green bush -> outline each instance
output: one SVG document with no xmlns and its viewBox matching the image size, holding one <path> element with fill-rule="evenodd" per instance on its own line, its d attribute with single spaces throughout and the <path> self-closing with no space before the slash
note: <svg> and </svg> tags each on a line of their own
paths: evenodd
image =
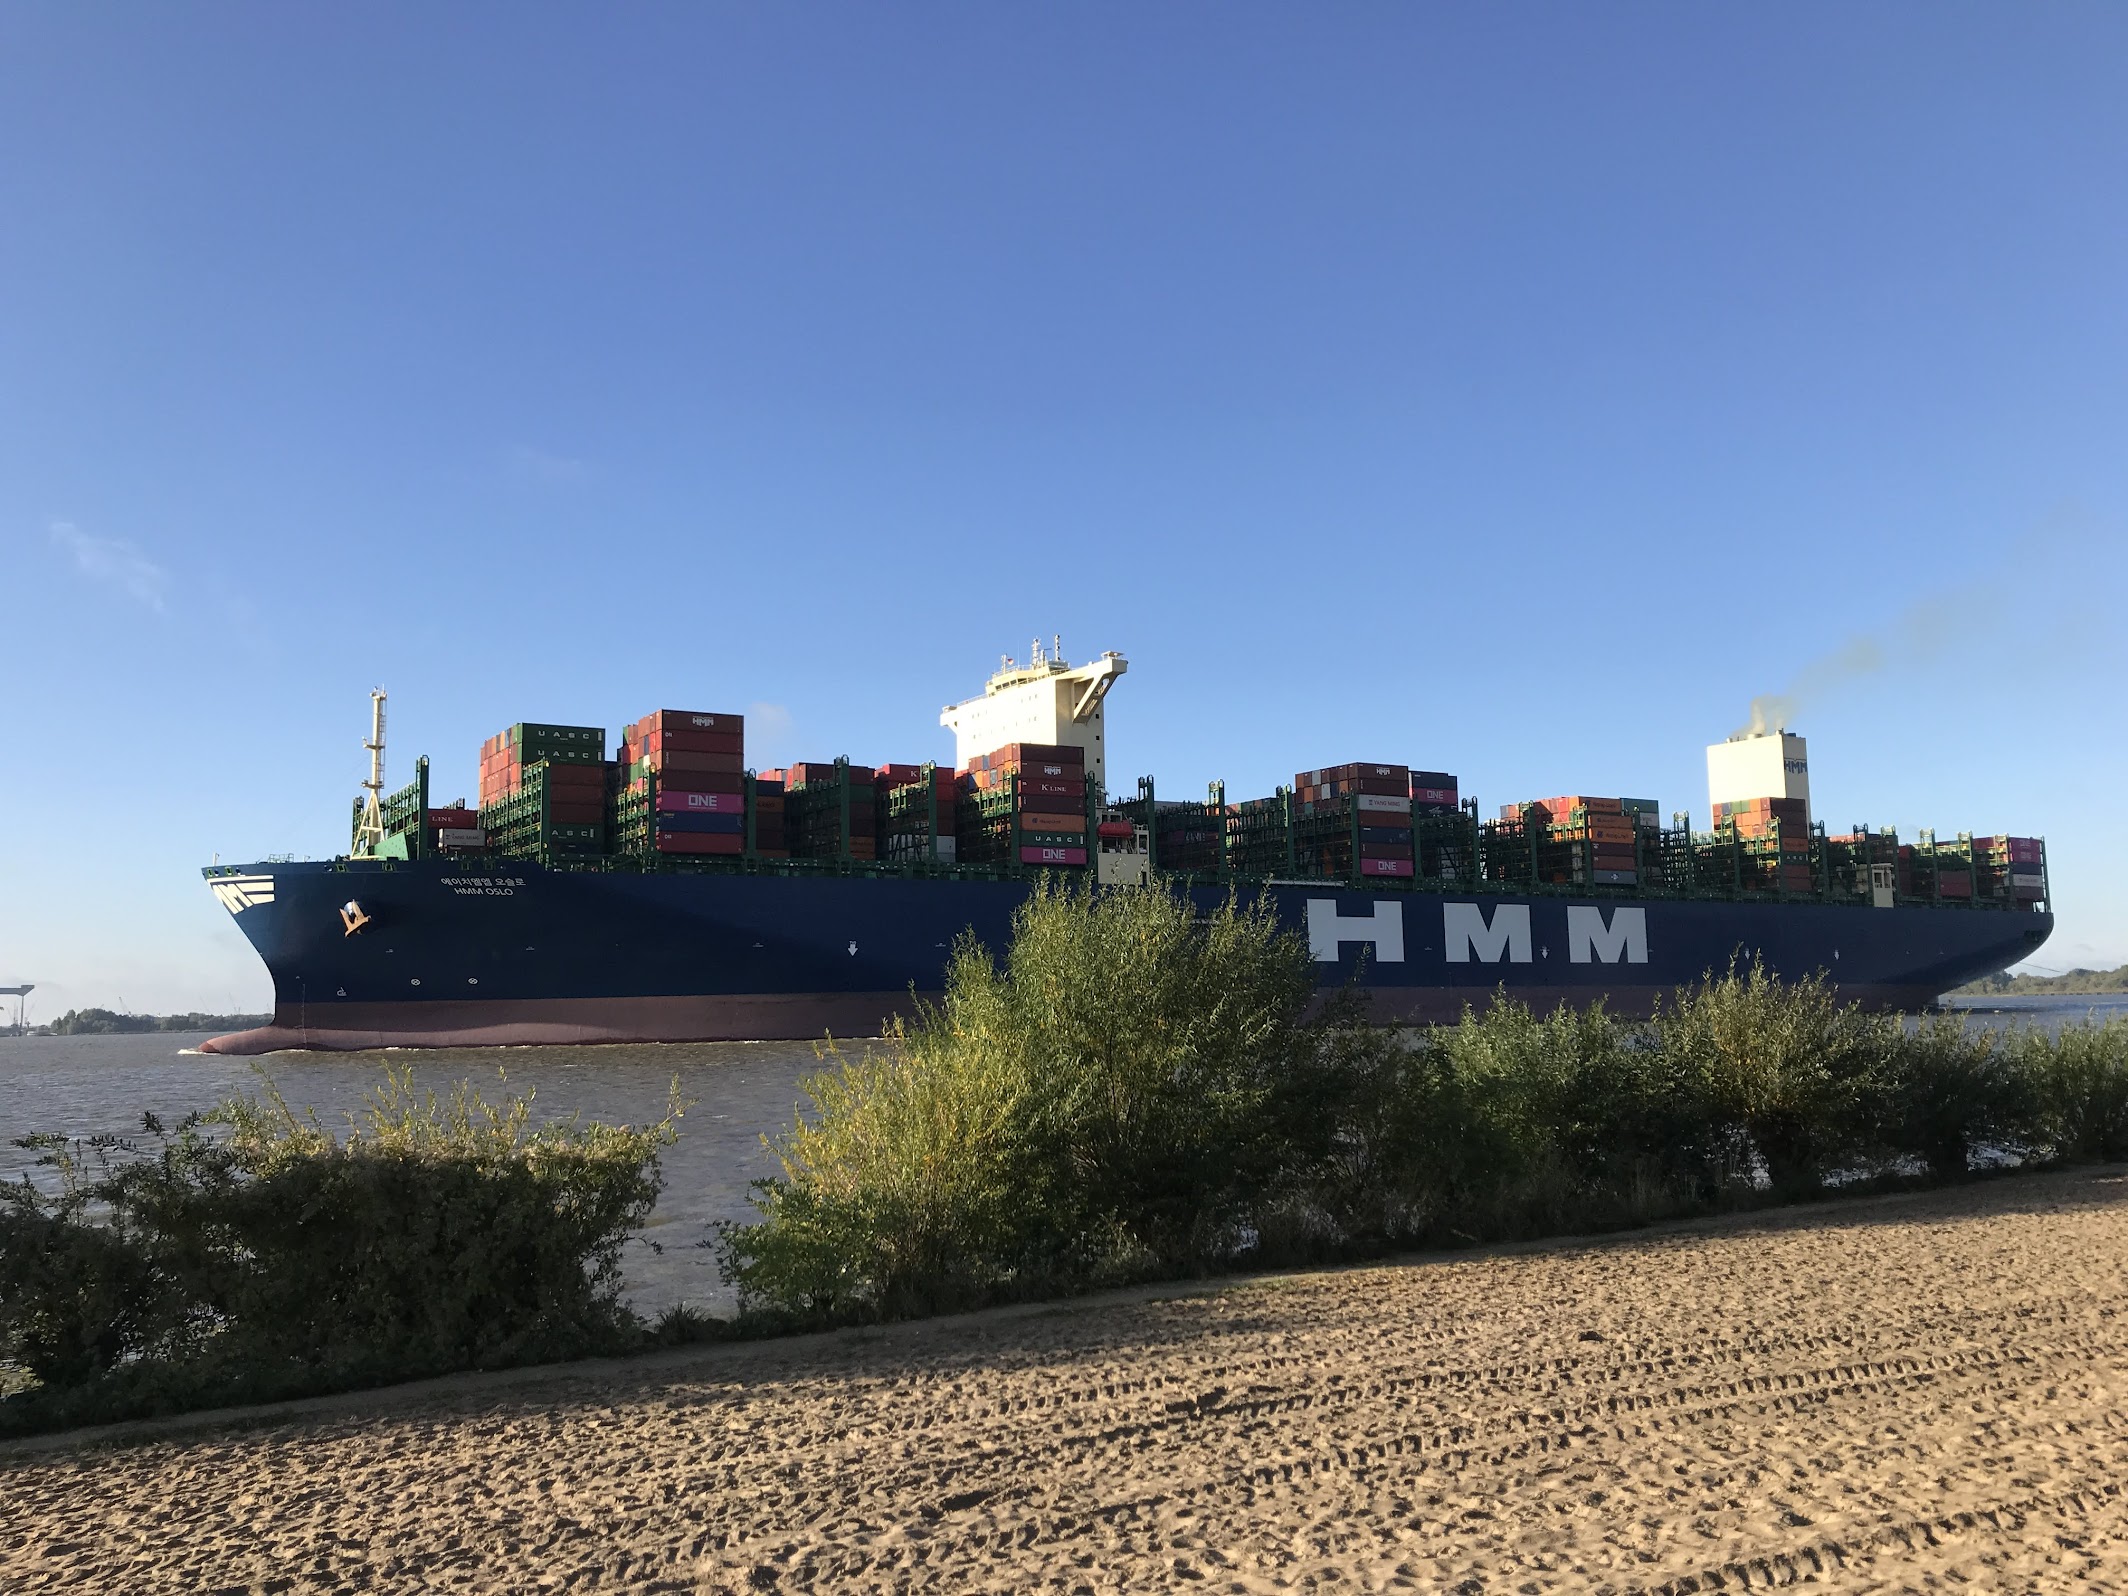
<svg viewBox="0 0 2128 1596">
<path fill-rule="evenodd" d="M 2128 1159 L 2128 1016 L 2118 1015 L 2065 1028 L 2051 1036 L 2033 1028 L 2016 1038 L 2014 1064 L 2025 1099 L 2033 1143 L 2049 1156 L 2069 1161 Z"/>
<path fill-rule="evenodd" d="M 804 1323 L 916 1314 L 1112 1281 L 1255 1261 L 1306 1261 L 1378 1250 L 1597 1229 L 1796 1196 L 1863 1178 L 1964 1177 L 1978 1154 L 2045 1159 L 2128 1155 L 2128 1022 L 2000 1041 L 1948 1014 L 1908 1026 L 1840 1002 L 1822 977 L 1786 984 L 1754 961 L 1677 992 L 1648 1023 L 1621 1022 L 1601 1009 L 1540 1014 L 1503 992 L 1453 1025 L 1406 1031 L 1370 1027 L 1354 990 L 1321 1002 L 1306 949 L 1259 904 L 1197 915 L 1185 898 L 1152 888 L 1099 894 L 1044 888 L 1021 909 L 1002 965 L 971 941 L 955 951 L 944 998 L 855 1060 L 829 1047 L 830 1069 L 806 1083 L 810 1108 L 772 1145 L 783 1174 L 756 1187 L 759 1222 L 724 1229 L 721 1264 L 749 1312 Z"/>
<path fill-rule="evenodd" d="M 674 1113 L 647 1130 L 568 1122 L 530 1129 L 528 1099 L 491 1106 L 462 1086 L 447 1104 L 417 1090 L 406 1067 L 393 1067 L 341 1142 L 273 1094 L 232 1102 L 167 1134 L 151 1117 L 138 1140 L 74 1144 L 53 1136 L 26 1138 L 58 1178 L 54 1192 L 24 1180 L 0 1189 L 0 1360 L 23 1370 L 28 1386 L 0 1401 L 0 1427 L 79 1422 L 230 1401 L 253 1400 L 639 1345 L 643 1328 L 620 1300 L 619 1250 L 648 1215 L 659 1189 L 658 1151 L 672 1140 Z"/>
<path fill-rule="evenodd" d="M 1926 1016 L 1893 1036 L 1874 1083 L 1875 1140 L 1882 1153 L 1893 1159 L 1917 1159 L 1934 1179 L 1954 1179 L 1966 1174 L 1980 1151 L 2021 1158 L 2049 1151 L 2034 1134 L 2030 1086 L 2019 1066 L 2022 1039 L 2004 1040 L 1953 1012 Z"/>
<path fill-rule="evenodd" d="M 1328 1152 L 1342 1060 L 1330 1042 L 1335 1027 L 1302 1023 L 1313 994 L 1313 966 L 1303 943 L 1278 929 L 1269 908 L 1230 903 L 1200 918 L 1185 898 L 1160 889 L 1102 892 L 1042 887 L 1016 912 L 1012 945 L 1002 966 L 970 940 L 954 952 L 944 998 L 889 1035 L 884 1047 L 808 1081 L 810 1112 L 773 1144 L 784 1173 L 756 1190 L 763 1221 L 723 1233 L 723 1268 L 747 1304 L 812 1317 L 903 1315 L 1104 1280 L 1193 1268 L 1233 1253 L 1250 1214 L 1285 1171 Z"/>
<path fill-rule="evenodd" d="M 1755 960 L 1681 992 L 1657 1014 L 1651 1028 L 1653 1046 L 1670 1060 L 1681 1084 L 1693 1097 L 1702 1135 L 1725 1146 L 1732 1158 L 1746 1148 L 1757 1155 L 1774 1192 L 1793 1195 L 1817 1189 L 1828 1173 L 1863 1157 L 1870 1146 L 1874 1089 L 1890 1050 L 1897 1045 L 1897 1021 L 1840 1004 L 1821 974 L 1796 983 L 1781 982 Z"/>
</svg>

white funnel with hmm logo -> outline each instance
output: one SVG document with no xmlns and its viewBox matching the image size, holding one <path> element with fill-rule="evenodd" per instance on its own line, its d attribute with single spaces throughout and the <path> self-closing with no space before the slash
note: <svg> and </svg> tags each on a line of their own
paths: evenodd
<svg viewBox="0 0 2128 1596">
<path fill-rule="evenodd" d="M 1739 735 L 1706 748 L 1710 804 L 1715 807 L 1765 798 L 1801 799 L 1808 806 L 1810 795 L 1806 739 L 1786 731 Z"/>
</svg>

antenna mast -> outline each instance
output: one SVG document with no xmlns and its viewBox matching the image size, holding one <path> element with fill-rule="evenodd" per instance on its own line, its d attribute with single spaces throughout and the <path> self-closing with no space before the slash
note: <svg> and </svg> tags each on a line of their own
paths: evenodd
<svg viewBox="0 0 2128 1596">
<path fill-rule="evenodd" d="M 384 843 L 385 832 L 381 801 L 384 782 L 385 722 L 386 692 L 382 688 L 372 690 L 372 729 L 370 737 L 363 745 L 370 755 L 370 771 L 368 780 L 362 784 L 365 790 L 361 818 L 355 830 L 352 851 L 357 854 L 375 855 Z"/>
</svg>

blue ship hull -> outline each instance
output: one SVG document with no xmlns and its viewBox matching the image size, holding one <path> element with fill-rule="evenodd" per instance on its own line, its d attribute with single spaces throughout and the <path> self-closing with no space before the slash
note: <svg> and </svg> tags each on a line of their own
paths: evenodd
<svg viewBox="0 0 2128 1596">
<path fill-rule="evenodd" d="M 1027 881 L 816 874 L 566 872 L 436 860 L 268 864 L 204 872 L 273 975 L 274 1024 L 209 1042 L 209 1051 L 766 1039 L 875 1034 L 885 1018 L 940 990 L 950 946 L 966 930 L 1001 951 Z M 1621 1013 L 1646 1013 L 1661 994 L 1745 953 L 1790 979 L 1824 970 L 1845 995 L 1877 1008 L 1921 1007 L 1956 985 L 2029 957 L 2053 930 L 2053 914 L 1992 908 L 1481 895 L 1291 883 L 1266 886 L 1282 922 L 1309 938 L 1325 989 L 1347 982 L 1359 964 L 1374 1016 L 1387 1022 L 1449 1019 L 1502 988 L 1543 1008 L 1604 1000 Z M 1207 907 L 1222 900 L 1221 888 L 1189 889 Z"/>
</svg>

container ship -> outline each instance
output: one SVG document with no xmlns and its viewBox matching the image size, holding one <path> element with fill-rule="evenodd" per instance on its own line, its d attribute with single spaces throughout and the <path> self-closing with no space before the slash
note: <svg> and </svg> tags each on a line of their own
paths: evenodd
<svg viewBox="0 0 2128 1596">
<path fill-rule="evenodd" d="M 1310 949 L 1325 990 L 1356 981 L 1382 1022 L 1441 1021 L 1504 991 L 1542 1008 L 1600 1002 L 1631 1015 L 1741 954 L 1790 979 L 1824 972 L 1844 995 L 1874 1008 L 1909 1008 L 2032 955 L 2053 929 L 2044 844 L 2034 837 L 1828 829 L 1812 817 L 1806 741 L 1782 728 L 1734 737 L 1708 748 L 1709 829 L 1648 799 L 1570 793 L 1510 804 L 1486 818 L 1453 773 L 1361 760 L 1303 771 L 1268 797 L 1169 799 L 1142 777 L 1127 796 L 1108 788 L 1103 737 L 1107 700 L 1128 662 L 1113 653 L 1076 666 L 1040 644 L 940 717 L 956 736 L 957 763 L 748 765 L 742 716 L 659 709 L 608 738 L 605 727 L 518 722 L 482 745 L 478 805 L 432 803 L 425 757 L 408 786 L 384 792 L 384 695 L 374 694 L 369 769 L 343 858 L 207 868 L 206 882 L 263 958 L 275 986 L 273 1023 L 207 1042 L 207 1051 L 774 1039 L 867 1034 L 941 988 L 951 947 L 966 932 L 1002 950 L 1014 911 L 1042 877 L 1109 887 L 1158 882 L 1211 907 L 1232 893 L 1263 898 Z"/>
</svg>

